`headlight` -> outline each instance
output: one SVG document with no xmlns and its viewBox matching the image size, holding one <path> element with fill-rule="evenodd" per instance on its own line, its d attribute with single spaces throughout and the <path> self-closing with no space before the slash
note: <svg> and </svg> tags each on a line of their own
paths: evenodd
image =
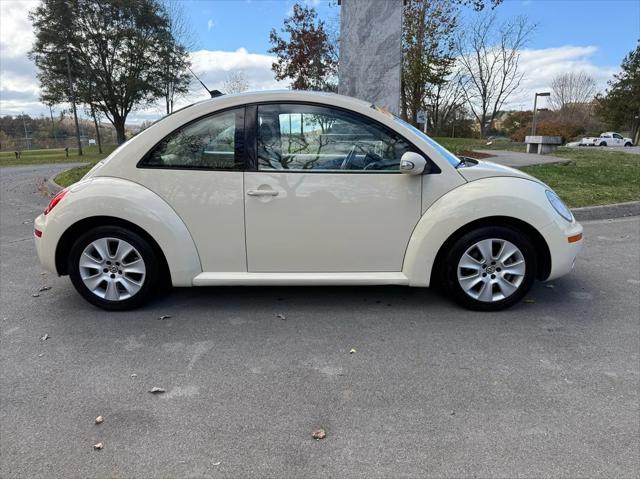
<svg viewBox="0 0 640 479">
<path fill-rule="evenodd" d="M 562 217 L 569 222 L 572 222 L 574 218 L 572 213 L 570 210 L 559 197 L 556 193 L 550 190 L 546 190 L 545 192 L 548 199 L 550 203 L 558 214 Z"/>
</svg>

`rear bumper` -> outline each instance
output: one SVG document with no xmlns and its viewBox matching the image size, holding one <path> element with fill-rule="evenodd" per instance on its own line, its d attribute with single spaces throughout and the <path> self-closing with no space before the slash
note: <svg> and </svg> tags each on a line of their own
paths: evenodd
<svg viewBox="0 0 640 479">
<path fill-rule="evenodd" d="M 573 270 L 576 258 L 582 248 L 584 239 L 582 238 L 583 228 L 581 224 L 576 222 L 569 223 L 562 220 L 556 220 L 548 226 L 544 228 L 541 232 L 546 241 L 549 248 L 551 260 L 551 268 L 550 273 L 546 280 L 552 280 L 558 278 L 567 274 Z M 575 240 L 576 236 L 580 236 L 579 240 Z M 568 239 L 573 238 L 571 242 Z"/>
<path fill-rule="evenodd" d="M 57 242 L 57 238 L 52 238 L 51 235 L 47 235 L 46 226 L 47 221 L 45 215 L 43 213 L 34 220 L 34 229 L 42 233 L 41 236 L 34 234 L 36 251 L 41 266 L 46 270 L 57 274 L 55 255 Z"/>
</svg>

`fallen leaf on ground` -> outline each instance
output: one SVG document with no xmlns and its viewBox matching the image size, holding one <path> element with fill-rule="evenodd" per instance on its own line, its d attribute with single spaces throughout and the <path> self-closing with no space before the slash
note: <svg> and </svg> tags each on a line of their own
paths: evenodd
<svg viewBox="0 0 640 479">
<path fill-rule="evenodd" d="M 96 424 L 100 424 L 104 422 L 104 417 L 100 415 L 95 418 L 95 422 Z"/>
<path fill-rule="evenodd" d="M 536 300 L 532 299 L 527 298 L 529 299 L 524 299 L 524 301 L 522 302 L 527 303 L 535 303 L 535 301 Z"/>
<path fill-rule="evenodd" d="M 212 466 L 219 466 L 221 464 L 220 460 L 219 462 L 213 463 L 212 462 Z"/>
<path fill-rule="evenodd" d="M 159 320 L 163 320 L 168 319 L 172 317 L 171 315 L 162 315 L 157 319 Z"/>
<path fill-rule="evenodd" d="M 45 341 L 51 337 L 46 333 L 40 338 L 43 341 Z"/>
<path fill-rule="evenodd" d="M 53 287 L 49 286 L 44 286 L 39 289 L 40 292 L 51 290 L 50 289 Z"/>
<path fill-rule="evenodd" d="M 35 293 L 31 295 L 33 296 L 31 297 L 37 297 L 41 296 L 37 293 Z"/>
<path fill-rule="evenodd" d="M 551 289 L 553 289 L 555 286 L 552 284 L 546 284 L 545 287 Z"/>
<path fill-rule="evenodd" d="M 98 443 L 93 445 L 93 449 L 96 450 L 102 450 L 104 446 L 102 442 L 100 442 Z"/>
<path fill-rule="evenodd" d="M 323 439 L 326 437 L 326 433 L 324 429 L 319 429 L 312 432 L 312 437 L 317 440 Z"/>
<path fill-rule="evenodd" d="M 153 387 L 149 392 L 154 394 L 158 394 L 166 392 L 165 389 L 157 387 Z"/>
<path fill-rule="evenodd" d="M 348 352 L 351 354 L 353 354 L 357 352 L 355 348 L 353 348 Z"/>
<path fill-rule="evenodd" d="M 284 314 L 280 313 L 279 313 L 275 315 L 277 316 L 276 317 L 282 320 L 286 320 L 286 316 Z"/>
</svg>

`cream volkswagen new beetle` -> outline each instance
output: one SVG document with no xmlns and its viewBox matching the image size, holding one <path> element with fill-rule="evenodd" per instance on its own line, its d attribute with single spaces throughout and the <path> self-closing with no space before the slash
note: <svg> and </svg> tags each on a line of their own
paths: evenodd
<svg viewBox="0 0 640 479">
<path fill-rule="evenodd" d="M 363 101 L 333 94 L 292 91 L 281 91 L 222 96 L 179 110 L 135 136 L 95 166 L 82 180 L 59 193 L 35 222 L 36 247 L 41 264 L 49 271 L 68 276 L 83 298 L 104 309 L 119 310 L 142 306 L 165 282 L 174 286 L 271 285 L 403 285 L 423 287 L 442 283 L 456 302 L 476 310 L 499 310 L 514 304 L 526 294 L 535 279 L 550 280 L 570 272 L 582 242 L 582 228 L 556 194 L 538 180 L 514 169 L 454 156 L 423 133 L 394 116 Z"/>
</svg>

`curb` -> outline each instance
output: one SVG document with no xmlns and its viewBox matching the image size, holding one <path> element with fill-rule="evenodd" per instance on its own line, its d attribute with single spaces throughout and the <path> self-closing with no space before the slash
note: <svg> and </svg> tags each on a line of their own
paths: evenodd
<svg viewBox="0 0 640 479">
<path fill-rule="evenodd" d="M 57 184 L 54 179 L 59 173 L 56 174 L 51 177 L 47 178 L 46 182 L 45 183 L 51 196 L 55 195 L 56 194 L 63 189 L 63 187 Z"/>
<path fill-rule="evenodd" d="M 617 203 L 613 204 L 584 207 L 572 209 L 575 218 L 579 221 L 585 221 L 611 219 L 640 215 L 640 201 L 632 201 L 634 202 Z"/>
</svg>

